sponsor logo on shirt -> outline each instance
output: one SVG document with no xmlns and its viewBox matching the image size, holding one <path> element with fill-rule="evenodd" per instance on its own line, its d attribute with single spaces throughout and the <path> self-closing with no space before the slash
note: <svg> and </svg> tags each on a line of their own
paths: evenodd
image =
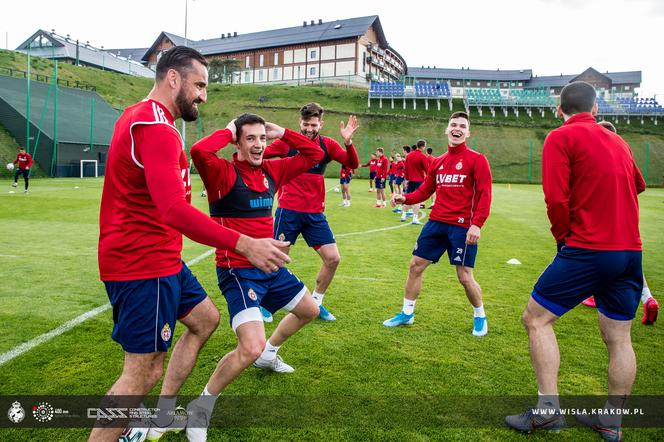
<svg viewBox="0 0 664 442">
<path fill-rule="evenodd" d="M 468 175 L 462 174 L 455 174 L 439 173 L 436 177 L 436 184 L 463 184 Z"/>
<path fill-rule="evenodd" d="M 259 208 L 271 208 L 273 205 L 273 199 L 271 198 L 255 198 L 250 200 L 249 199 L 250 206 L 252 209 Z"/>
</svg>

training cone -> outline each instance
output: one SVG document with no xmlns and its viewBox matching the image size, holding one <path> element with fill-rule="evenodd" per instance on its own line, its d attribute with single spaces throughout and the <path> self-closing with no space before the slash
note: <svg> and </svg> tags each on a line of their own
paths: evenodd
<svg viewBox="0 0 664 442">
<path fill-rule="evenodd" d="M 519 265 L 523 264 L 518 260 L 519 259 L 513 258 L 509 260 L 505 263 L 512 265 Z"/>
</svg>

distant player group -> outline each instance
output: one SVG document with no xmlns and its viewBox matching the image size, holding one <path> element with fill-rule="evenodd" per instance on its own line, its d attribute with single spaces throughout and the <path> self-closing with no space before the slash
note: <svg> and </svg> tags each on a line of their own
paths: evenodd
<svg viewBox="0 0 664 442">
<path fill-rule="evenodd" d="M 352 138 L 360 126 L 355 116 L 339 124 L 343 146 L 322 134 L 324 109 L 314 102 L 300 108 L 300 131 L 292 131 L 252 114 L 243 114 L 193 145 L 190 153 L 208 194 L 209 217 L 192 206 L 189 164 L 174 122 L 178 117 L 190 122 L 198 118 L 198 104 L 206 102 L 207 60 L 192 48 L 176 47 L 164 53 L 157 64 L 155 85 L 146 100 L 126 109 L 116 125 L 109 152 L 100 213 L 99 267 L 113 310 L 113 337 L 125 350 L 124 370 L 106 395 L 145 397 L 164 376 L 156 417 L 148 430 L 133 427 L 125 431 L 147 431 L 147 440 L 158 440 L 165 432 L 185 429 L 189 441 L 205 441 L 217 397 L 249 366 L 285 373 L 295 371 L 278 353 L 287 339 L 316 318 L 337 319 L 322 303 L 341 258 L 325 214 L 324 172 L 331 161 L 340 162 L 343 207 L 349 207 L 351 174 L 360 166 Z M 505 419 L 508 425 L 523 431 L 563 428 L 565 422 L 557 407 L 557 350 L 551 324 L 590 295 L 595 295 L 603 334 L 617 339 L 608 343 L 610 364 L 629 355 L 631 344 L 628 335 L 643 284 L 636 193 L 646 188 L 623 139 L 598 125 L 593 118 L 594 89 L 584 83 L 573 83 L 563 91 L 561 108 L 567 122 L 549 136 L 544 147 L 544 193 L 559 252 L 535 286 L 524 315 L 541 398 L 538 407 L 554 410 L 546 422 L 531 410 Z M 412 324 L 425 268 L 438 261 L 446 251 L 473 310 L 472 336 L 485 336 L 489 330 L 480 287 L 473 274 L 481 230 L 490 212 L 492 181 L 488 159 L 465 146 L 470 134 L 470 118 L 464 111 L 451 114 L 446 130 L 449 148 L 440 158 L 422 153 L 427 144 L 421 140 L 389 161 L 381 147 L 365 166 L 371 168 L 370 190 L 377 193 L 376 207 L 386 207 L 385 183 L 390 184 L 391 202 L 403 220 L 412 212 L 412 224 L 420 224 L 419 204 L 436 194 L 429 218 L 419 234 L 410 263 L 401 312 L 383 322 L 386 328 Z M 216 270 L 219 287 L 227 303 L 230 325 L 238 340 L 235 348 L 221 358 L 199 397 L 188 404 L 186 421 L 180 421 L 174 412 L 179 390 L 194 367 L 198 353 L 220 322 L 219 310 L 181 259 L 182 233 L 193 240 L 216 248 Z M 300 235 L 323 261 L 312 292 L 287 268 L 288 252 Z M 603 191 L 602 203 L 579 195 L 598 186 L 593 175 L 584 173 L 587 167 L 599 168 L 615 182 Z M 609 369 L 609 394 L 629 395 L 635 369 L 617 374 Z M 90 441 L 115 441 L 123 430 L 99 424 L 92 430 Z M 586 421 L 598 432 L 620 434 L 620 422 Z M 187 328 L 175 345 L 164 375 L 165 355 L 171 345 L 177 320 Z M 264 325 L 280 308 L 288 312 L 268 338 Z M 236 150 L 229 161 L 216 154 L 231 144 Z M 593 150 L 596 145 L 619 152 L 609 157 Z M 619 214 L 627 231 L 607 224 Z M 569 155 L 581 155 L 582 164 L 568 162 Z M 565 141 L 576 135 L 582 141 L 570 147 Z M 656 303 L 648 321 L 656 321 Z M 279 201 L 275 214 L 272 210 L 275 195 Z"/>
</svg>

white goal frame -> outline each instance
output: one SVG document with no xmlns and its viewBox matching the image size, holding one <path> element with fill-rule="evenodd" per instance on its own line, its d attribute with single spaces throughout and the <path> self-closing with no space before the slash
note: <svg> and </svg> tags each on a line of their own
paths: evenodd
<svg viewBox="0 0 664 442">
<path fill-rule="evenodd" d="M 94 163 L 95 169 L 95 178 L 99 177 L 98 176 L 98 161 L 96 160 L 80 160 L 80 178 L 83 178 L 83 175 L 84 163 Z"/>
</svg>

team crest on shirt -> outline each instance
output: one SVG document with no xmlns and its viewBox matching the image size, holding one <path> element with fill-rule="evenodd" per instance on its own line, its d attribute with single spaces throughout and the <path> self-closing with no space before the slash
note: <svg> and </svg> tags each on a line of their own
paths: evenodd
<svg viewBox="0 0 664 442">
<path fill-rule="evenodd" d="M 162 329 L 161 333 L 161 337 L 164 342 L 168 342 L 171 338 L 172 334 L 171 328 L 167 322 Z"/>
<path fill-rule="evenodd" d="M 462 161 L 461 159 L 456 165 L 456 167 L 455 165 L 456 170 L 461 170 L 463 166 Z"/>
<path fill-rule="evenodd" d="M 285 236 L 284 233 L 280 233 L 278 236 L 278 238 L 280 241 L 284 241 L 285 240 Z"/>
<path fill-rule="evenodd" d="M 255 292 L 252 288 L 249 288 L 248 292 L 248 296 L 252 301 L 256 301 L 257 300 L 257 296 Z"/>
</svg>

